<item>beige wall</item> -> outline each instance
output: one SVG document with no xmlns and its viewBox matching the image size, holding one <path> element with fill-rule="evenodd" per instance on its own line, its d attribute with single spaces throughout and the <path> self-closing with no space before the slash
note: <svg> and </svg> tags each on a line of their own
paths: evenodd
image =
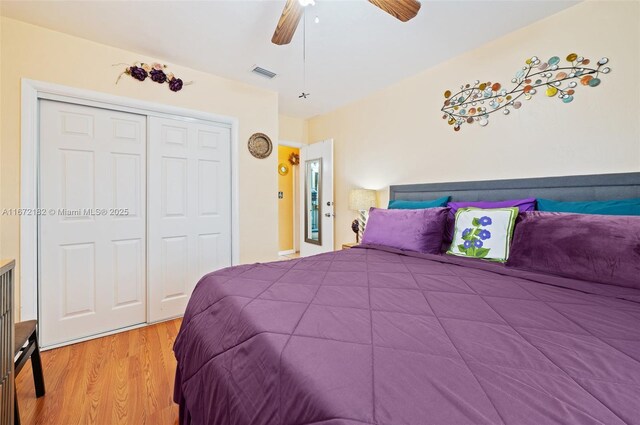
<svg viewBox="0 0 640 425">
<path fill-rule="evenodd" d="M 2 78 L 3 55 L 2 54 L 2 35 L 3 21 L 1 18 L 2 7 L 2 3 L 0 1 L 0 232 L 4 229 L 3 224 L 3 217 L 1 213 L 1 208 L 4 204 L 2 202 L 3 187 L 2 186 L 2 174 L 1 170 L 2 164 L 2 133 L 1 129 L 3 128 L 2 123 L 3 122 L 2 111 Z M 0 258 L 4 258 L 4 254 L 2 248 L 2 238 L 0 234 Z"/>
<path fill-rule="evenodd" d="M 583 3 L 506 36 L 333 112 L 311 119 L 309 123 L 309 139 L 316 140 L 335 138 L 336 214 L 336 246 L 353 238 L 349 225 L 355 214 L 347 208 L 348 190 L 354 187 L 377 188 L 382 207 L 387 205 L 389 184 L 437 182 L 640 171 L 640 88 L 638 76 L 640 49 L 640 4 L 636 2 L 606 2 Z M 545 60 L 555 54 L 563 58 L 572 51 L 596 61 L 603 56 L 609 57 L 612 71 L 597 88 L 577 86 L 574 103 L 566 104 L 540 93 L 508 116 L 495 113 L 487 127 L 466 124 L 457 134 L 442 118 L 441 108 L 445 89 L 455 91 L 462 84 L 475 81 L 501 81 L 506 88 L 526 58 L 536 55 Z"/>
<path fill-rule="evenodd" d="M 308 122 L 303 119 L 288 116 L 280 114 L 279 117 L 279 136 L 281 141 L 297 142 L 302 143 L 308 143 Z"/>
<path fill-rule="evenodd" d="M 123 66 L 113 67 L 114 63 L 161 60 L 96 43 L 3 17 L 1 21 L 1 100 L 2 112 L 0 174 L 0 205 L 3 209 L 20 207 L 20 78 L 27 78 L 203 111 L 239 118 L 239 133 L 240 251 L 241 263 L 276 259 L 278 250 L 277 217 L 277 204 L 272 200 L 277 188 L 277 154 L 260 161 L 247 152 L 246 141 L 253 132 L 263 132 L 278 140 L 278 104 L 277 93 L 256 88 L 209 74 L 170 64 L 170 70 L 186 81 L 193 80 L 195 84 L 185 87 L 181 92 L 175 93 L 149 82 L 140 83 L 130 78 L 123 78 L 117 86 L 115 81 Z M 19 221 L 17 217 L 1 217 L 1 256 L 19 258 Z"/>
<path fill-rule="evenodd" d="M 349 225 L 354 214 L 346 208 L 348 191 L 354 187 L 378 188 L 382 207 L 386 204 L 389 184 L 634 171 L 640 170 L 640 87 L 637 76 L 640 65 L 640 7 L 638 2 L 588 1 L 522 29 L 333 112 L 307 121 L 278 114 L 277 94 L 187 68 L 170 65 L 177 75 L 196 82 L 179 93 L 125 77 L 117 87 L 114 82 L 120 70 L 114 63 L 158 60 L 5 18 L 0 18 L 0 208 L 19 207 L 20 97 L 20 78 L 27 78 L 237 117 L 239 121 L 241 262 L 273 259 L 278 251 L 277 204 L 272 198 L 277 189 L 277 154 L 261 161 L 249 156 L 245 142 L 253 132 L 266 132 L 273 139 L 304 142 L 331 138 L 335 139 L 336 216 L 336 246 L 353 238 Z M 528 56 L 562 56 L 574 51 L 595 60 L 602 56 L 610 57 L 612 71 L 598 88 L 578 87 L 574 102 L 567 105 L 539 94 L 508 116 L 492 116 L 488 127 L 465 126 L 457 134 L 441 119 L 442 93 L 476 79 L 500 81 L 507 87 L 513 74 Z M 0 257 L 19 257 L 18 218 L 0 216 Z"/>
</svg>

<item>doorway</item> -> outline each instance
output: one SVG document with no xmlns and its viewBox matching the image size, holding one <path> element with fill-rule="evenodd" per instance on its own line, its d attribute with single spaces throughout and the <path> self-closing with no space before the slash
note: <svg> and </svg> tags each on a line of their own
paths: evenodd
<svg viewBox="0 0 640 425">
<path fill-rule="evenodd" d="M 299 235 L 300 212 L 299 207 L 300 198 L 299 187 L 299 178 L 300 172 L 299 159 L 301 143 L 280 141 L 278 145 L 278 192 L 277 196 L 278 208 L 278 227 L 279 241 L 278 258 L 282 260 L 297 258 L 300 250 Z"/>
<path fill-rule="evenodd" d="M 334 251 L 334 208 L 333 161 L 333 139 L 326 140 L 306 145 L 300 149 L 300 169 L 299 190 L 302 199 L 299 206 L 300 213 L 300 256 L 304 257 L 327 252 Z"/>
</svg>

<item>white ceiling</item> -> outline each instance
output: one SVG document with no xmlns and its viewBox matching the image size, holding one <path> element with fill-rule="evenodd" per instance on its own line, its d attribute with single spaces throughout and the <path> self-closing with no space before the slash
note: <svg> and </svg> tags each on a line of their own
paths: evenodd
<svg viewBox="0 0 640 425">
<path fill-rule="evenodd" d="M 297 99 L 303 88 L 303 26 L 302 21 L 291 44 L 284 46 L 273 45 L 270 40 L 286 0 L 134 1 L 3 1 L 1 6 L 3 15 L 88 39 L 244 82 L 279 92 L 279 113 L 304 118 L 327 112 L 505 34 L 578 3 L 565 0 L 505 0 L 489 1 L 423 0 L 419 16 L 404 24 L 364 0 L 316 0 L 316 6 L 308 7 L 306 15 L 306 91 L 312 94 L 306 99 Z M 248 72 L 255 63 L 279 74 L 272 81 Z M 314 23 L 316 15 L 321 21 Z"/>
</svg>

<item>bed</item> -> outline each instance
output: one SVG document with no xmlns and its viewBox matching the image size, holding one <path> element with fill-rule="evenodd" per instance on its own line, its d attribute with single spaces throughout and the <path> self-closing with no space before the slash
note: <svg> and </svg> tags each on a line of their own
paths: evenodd
<svg viewBox="0 0 640 425">
<path fill-rule="evenodd" d="M 195 288 L 174 347 L 178 362 L 174 398 L 180 406 L 180 424 L 446 425 L 474 424 L 640 424 L 640 290 L 512 269 L 500 264 L 459 257 L 402 252 L 384 247 L 368 246 L 281 262 L 235 266 L 206 275 Z M 631 174 L 453 184 L 391 186 L 390 199 L 430 199 L 440 191 L 454 192 L 454 200 L 505 199 L 517 192 L 517 196 L 551 196 L 568 200 L 601 199 L 640 196 L 640 172 Z"/>
</svg>

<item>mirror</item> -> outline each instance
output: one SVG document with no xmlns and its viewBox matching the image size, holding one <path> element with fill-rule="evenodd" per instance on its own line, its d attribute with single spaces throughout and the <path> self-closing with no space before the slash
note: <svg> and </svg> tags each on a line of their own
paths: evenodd
<svg viewBox="0 0 640 425">
<path fill-rule="evenodd" d="M 321 195 L 322 163 L 322 158 L 305 161 L 305 168 L 305 242 L 320 245 L 322 236 L 321 229 L 322 216 Z"/>
</svg>

